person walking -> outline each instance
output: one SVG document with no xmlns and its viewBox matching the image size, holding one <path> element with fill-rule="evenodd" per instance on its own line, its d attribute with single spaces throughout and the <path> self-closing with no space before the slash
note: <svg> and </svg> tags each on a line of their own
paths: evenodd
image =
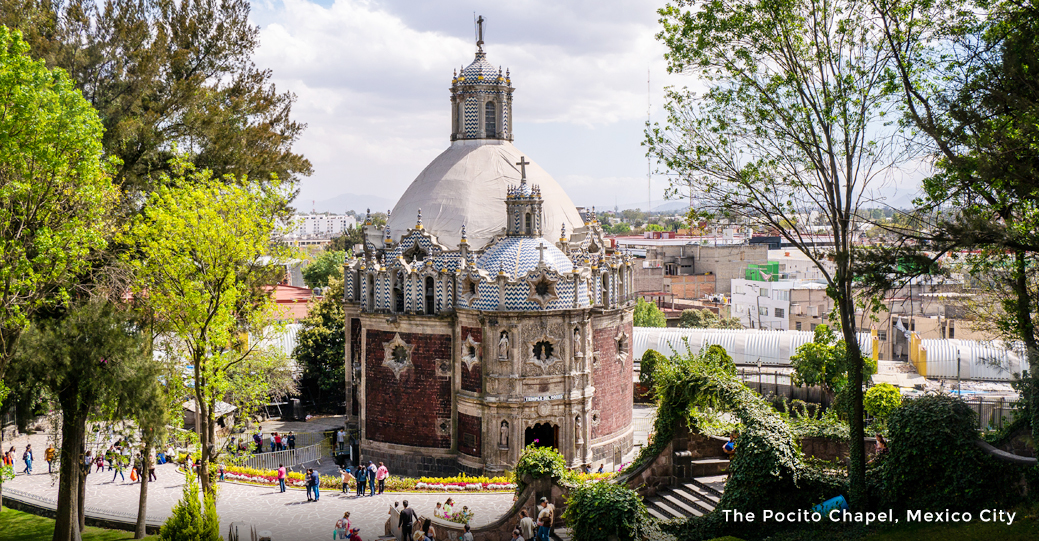
<svg viewBox="0 0 1039 541">
<path fill-rule="evenodd" d="M 311 474 L 313 479 L 313 485 L 314 501 L 318 501 L 320 497 L 320 475 L 318 471 L 311 470 Z"/>
<path fill-rule="evenodd" d="M 409 503 L 406 499 L 402 501 L 404 509 L 400 513 L 398 523 L 398 527 L 400 528 L 403 540 L 410 540 L 412 537 L 412 529 L 417 517 L 413 509 L 409 509 Z"/>
<path fill-rule="evenodd" d="M 357 489 L 356 493 L 356 497 L 363 497 L 366 489 L 368 473 L 368 469 L 362 464 L 358 468 L 356 472 Z"/>
<path fill-rule="evenodd" d="M 386 480 L 389 475 L 388 468 L 386 468 L 383 462 L 380 462 L 376 474 L 376 478 L 378 482 L 378 494 L 381 495 L 383 494 L 385 487 Z"/>
<path fill-rule="evenodd" d="M 532 518 L 527 513 L 526 509 L 522 509 L 520 513 L 521 518 L 517 526 L 517 528 L 521 533 L 524 539 L 532 540 L 535 535 L 535 524 Z"/>
<path fill-rule="evenodd" d="M 307 469 L 305 473 L 305 483 L 307 491 L 307 501 L 313 501 L 313 486 L 312 469 Z"/>
<path fill-rule="evenodd" d="M 3 466 L 14 466 L 15 447 L 12 446 L 8 451 L 4 453 L 3 458 Z"/>
<path fill-rule="evenodd" d="M 345 494 L 347 491 L 349 481 L 355 479 L 348 463 L 345 468 L 341 469 L 341 475 L 342 481 L 341 492 Z"/>
<path fill-rule="evenodd" d="M 296 444 L 296 438 L 295 434 L 291 431 L 290 431 L 287 437 L 289 450 L 295 450 Z"/>
<path fill-rule="evenodd" d="M 125 476 L 123 472 L 124 468 L 123 462 L 122 455 L 118 454 L 114 454 L 112 460 L 113 465 L 114 463 L 114 472 L 112 481 L 114 484 L 116 476 L 120 476 L 122 481 L 125 482 Z"/>
<path fill-rule="evenodd" d="M 368 476 L 370 492 L 369 497 L 375 497 L 377 468 L 372 461 L 369 461 L 368 468 Z"/>
<path fill-rule="evenodd" d="M 335 526 L 333 539 L 347 539 L 348 535 L 352 528 L 350 519 L 349 521 L 350 514 L 349 512 L 345 512 L 342 518 L 337 521 Z"/>
<path fill-rule="evenodd" d="M 279 467 L 277 471 L 277 477 L 281 494 L 286 492 L 286 476 L 287 474 L 286 469 L 283 464 L 279 464 Z"/>
<path fill-rule="evenodd" d="M 22 459 L 25 464 L 25 469 L 22 471 L 28 475 L 32 475 L 32 470 L 33 454 L 31 444 L 28 444 L 25 451 L 23 453 Z"/>
<path fill-rule="evenodd" d="M 471 531 L 470 526 L 467 522 L 464 526 L 464 534 L 460 537 L 460 541 L 474 541 L 474 537 Z"/>
<path fill-rule="evenodd" d="M 52 473 L 52 465 L 56 457 L 56 450 L 53 445 L 54 444 L 49 444 L 47 449 L 45 451 L 45 460 L 48 464 L 48 474 Z"/>
<path fill-rule="evenodd" d="M 554 520 L 554 506 L 548 502 L 547 497 L 542 497 L 540 500 L 540 509 L 538 517 L 539 523 L 541 524 L 536 535 L 540 541 L 548 541 Z"/>
<path fill-rule="evenodd" d="M 337 446 L 337 450 L 341 451 L 344 449 L 345 439 L 345 431 L 341 428 L 337 431 L 336 436 Z"/>
</svg>

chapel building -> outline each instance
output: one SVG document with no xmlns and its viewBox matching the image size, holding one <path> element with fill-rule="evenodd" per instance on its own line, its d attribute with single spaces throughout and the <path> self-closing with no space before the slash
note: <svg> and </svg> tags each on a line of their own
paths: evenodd
<svg viewBox="0 0 1039 541">
<path fill-rule="evenodd" d="M 480 30 L 475 60 L 453 76 L 451 87 L 451 145 L 421 172 L 394 207 L 385 227 L 366 220 L 364 251 L 345 263 L 347 393 L 356 397 L 361 459 L 385 462 L 394 474 L 491 473 L 514 468 L 523 447 L 534 442 L 557 448 L 571 465 L 617 465 L 633 446 L 632 344 L 633 272 L 631 256 L 611 250 L 593 213 L 582 214 L 553 178 L 512 144 L 512 83 L 510 73 L 488 63 Z"/>
</svg>

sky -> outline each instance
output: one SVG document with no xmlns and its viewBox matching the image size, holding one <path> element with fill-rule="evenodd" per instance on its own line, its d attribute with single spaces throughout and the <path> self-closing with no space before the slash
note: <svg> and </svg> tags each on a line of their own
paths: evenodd
<svg viewBox="0 0 1039 541">
<path fill-rule="evenodd" d="M 662 99 L 665 85 L 696 85 L 688 76 L 667 74 L 663 45 L 656 40 L 659 0 L 515 0 L 507 2 L 440 0 L 254 0 L 251 18 L 260 28 L 260 46 L 254 58 L 257 66 L 271 69 L 278 90 L 296 93 L 293 117 L 309 126 L 295 148 L 313 162 L 314 174 L 302 181 L 296 207 L 306 212 L 314 201 L 328 200 L 344 194 L 373 195 L 395 202 L 420 171 L 450 144 L 450 85 L 453 71 L 474 60 L 474 12 L 486 19 L 484 37 L 488 62 L 510 69 L 514 88 L 514 144 L 555 177 L 577 206 L 647 207 L 647 158 L 641 145 L 650 97 L 653 121 L 663 120 Z M 666 178 L 654 175 L 652 185 L 653 206 L 662 202 Z"/>
</svg>

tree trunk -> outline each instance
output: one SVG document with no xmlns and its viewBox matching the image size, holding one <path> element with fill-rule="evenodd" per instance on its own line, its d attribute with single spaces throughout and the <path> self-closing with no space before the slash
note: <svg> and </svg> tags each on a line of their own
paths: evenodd
<svg viewBox="0 0 1039 541">
<path fill-rule="evenodd" d="M 846 268 L 837 271 L 839 293 L 837 301 L 841 319 L 842 333 L 845 340 L 848 370 L 849 426 L 849 474 L 850 504 L 854 510 L 864 510 L 868 507 L 865 472 L 865 441 L 863 407 L 863 374 L 862 355 L 857 335 L 855 321 L 855 306 L 850 269 Z"/>
<path fill-rule="evenodd" d="M 146 535 L 146 519 L 148 488 L 150 480 L 149 475 L 150 468 L 152 467 L 150 456 L 152 446 L 150 442 L 146 441 L 143 453 L 142 462 L 141 482 L 139 504 L 134 539 L 143 539 Z"/>
<path fill-rule="evenodd" d="M 1028 283 L 1028 267 L 1025 252 L 1019 250 L 1015 251 L 1013 290 L 1016 296 L 1015 305 L 1015 317 L 1020 338 L 1025 345 L 1026 357 L 1030 367 L 1029 376 L 1024 382 L 1028 387 L 1028 405 L 1031 417 L 1031 430 L 1033 441 L 1039 442 L 1039 342 L 1036 338 L 1035 331 L 1035 323 L 1032 317 L 1032 301 Z"/>
<path fill-rule="evenodd" d="M 62 431 L 59 471 L 59 490 L 54 531 L 52 541 L 81 541 L 80 521 L 81 467 L 81 459 L 80 455 L 85 443 L 87 413 L 75 408 L 73 404 L 66 404 L 63 400 Z M 74 395 L 79 393 L 69 393 Z"/>
<path fill-rule="evenodd" d="M 79 494 L 77 504 L 77 511 L 79 532 L 80 536 L 85 529 L 85 501 L 86 473 L 82 468 L 82 463 L 81 465 L 79 479 L 80 479 L 79 486 Z"/>
</svg>

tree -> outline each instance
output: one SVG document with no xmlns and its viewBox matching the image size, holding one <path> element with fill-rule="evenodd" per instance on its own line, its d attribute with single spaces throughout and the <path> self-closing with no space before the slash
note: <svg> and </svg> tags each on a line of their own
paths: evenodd
<svg viewBox="0 0 1039 541">
<path fill-rule="evenodd" d="M 137 292 L 168 332 L 174 352 L 183 356 L 185 366 L 192 366 L 193 393 L 198 413 L 196 427 L 200 437 L 202 491 L 213 494 L 210 466 L 218 455 L 215 409 L 219 400 L 240 407 L 240 416 L 268 400 L 271 394 L 286 392 L 293 387 L 285 358 L 271 339 L 280 330 L 275 323 L 279 316 L 269 289 L 279 281 L 278 270 L 261 265 L 261 255 L 281 255 L 271 241 L 277 214 L 284 203 L 284 195 L 275 188 L 214 179 L 209 171 L 195 171 L 191 165 L 181 161 L 175 164 L 175 176 L 164 178 L 124 238 L 137 252 L 128 260 L 138 277 Z"/>
<path fill-rule="evenodd" d="M 682 312 L 679 321 L 679 327 L 688 328 L 711 328 L 734 329 L 743 329 L 744 327 L 738 318 L 733 317 L 727 318 L 722 318 L 712 311 L 707 309 L 687 309 Z"/>
<path fill-rule="evenodd" d="M 0 109 L 0 193 L 0 361 L 0 387 L 15 349 L 17 340 L 36 312 L 66 299 L 76 277 L 88 269 L 97 251 L 105 247 L 112 224 L 108 213 L 117 200 L 117 193 L 105 172 L 101 157 L 101 124 L 95 112 L 82 97 L 66 74 L 60 70 L 48 70 L 43 63 L 30 59 L 28 46 L 16 32 L 0 27 Z"/>
<path fill-rule="evenodd" d="M 219 527 L 220 523 L 215 506 L 215 495 L 206 493 L 202 506 L 199 502 L 199 488 L 193 472 L 186 472 L 182 498 L 174 507 L 171 515 L 161 527 L 158 537 L 161 541 L 179 541 L 183 540 L 204 541 L 220 541 Z"/>
<path fill-rule="evenodd" d="M 326 249 L 330 251 L 338 251 L 343 252 L 352 251 L 357 244 L 363 244 L 364 241 L 362 227 L 358 226 L 356 227 L 349 227 L 346 232 L 332 238 Z"/>
<path fill-rule="evenodd" d="M 633 313 L 633 325 L 636 327 L 666 327 L 666 316 L 655 304 L 640 298 L 637 303 Z"/>
<path fill-rule="evenodd" d="M 1005 338 L 1023 342 L 1031 366 L 1039 366 L 1039 332 L 1034 315 L 1037 309 L 1032 280 L 1032 266 L 1039 249 L 1039 165 L 1039 82 L 1034 71 L 1039 58 L 1039 10 L 1034 1 L 975 1 L 873 0 L 903 97 L 905 118 L 921 135 L 913 141 L 935 157 L 936 173 L 924 181 L 926 196 L 919 211 L 938 216 L 927 235 L 917 235 L 945 250 L 982 250 L 968 261 L 973 274 L 995 274 L 1000 285 L 994 288 L 1001 309 L 994 316 Z M 1039 440 L 1039 370 L 1022 375 L 1029 388 L 1032 436 Z"/>
<path fill-rule="evenodd" d="M 835 405 L 843 418 L 853 414 L 850 405 L 849 397 L 851 393 L 850 378 L 851 365 L 861 366 L 864 381 L 869 379 L 876 372 L 877 362 L 862 355 L 858 360 L 849 360 L 847 342 L 839 338 L 827 324 L 820 324 L 815 328 L 813 341 L 798 347 L 796 353 L 790 358 L 794 371 L 792 375 L 793 383 L 800 386 L 810 386 L 819 385 L 835 395 Z"/>
<path fill-rule="evenodd" d="M 850 438 L 850 494 L 853 506 L 866 505 L 862 401 L 863 370 L 856 336 L 852 265 L 857 213 L 869 203 L 870 184 L 879 180 L 904 158 L 894 140 L 898 128 L 883 123 L 895 102 L 886 76 L 889 68 L 888 54 L 878 46 L 880 38 L 869 4 L 859 0 L 740 0 L 725 3 L 675 0 L 660 11 L 663 30 L 658 36 L 668 47 L 669 70 L 698 76 L 709 88 L 700 95 L 686 89 L 669 89 L 667 96 L 668 125 L 648 129 L 646 145 L 671 177 L 670 195 L 698 195 L 705 214 L 732 216 L 777 232 L 819 267 L 838 310 L 849 359 Z M 816 210 L 832 232 L 832 246 L 817 245 L 813 227 L 795 220 L 796 215 L 811 215 Z M 831 257 L 834 263 L 829 269 L 821 263 Z"/>
<path fill-rule="evenodd" d="M 53 541 L 80 540 L 86 470 L 83 466 L 88 418 L 105 410 L 119 419 L 131 412 L 150 412 L 161 409 L 156 367 L 148 356 L 138 323 L 129 308 L 100 299 L 70 306 L 66 312 L 41 321 L 29 329 L 19 342 L 16 371 L 22 383 L 41 385 L 60 405 L 62 415 L 59 469 L 59 492 Z"/>
<path fill-rule="evenodd" d="M 118 159 L 114 175 L 116 183 L 135 197 L 124 200 L 131 205 L 146 198 L 162 172 L 171 172 L 168 165 L 176 147 L 189 152 L 195 165 L 215 171 L 218 177 L 229 174 L 239 181 L 267 182 L 273 174 L 293 185 L 312 172 L 310 163 L 291 148 L 306 127 L 290 118 L 294 95 L 278 92 L 271 82 L 271 71 L 257 68 L 251 60 L 258 44 L 258 27 L 249 24 L 249 0 L 106 0 L 97 3 L 80 0 L 0 0 L 0 23 L 23 31 L 34 56 L 68 72 L 86 99 L 98 111 L 104 127 L 104 148 L 107 155 Z"/>
<path fill-rule="evenodd" d="M 337 397 L 342 395 L 345 382 L 345 324 L 346 318 L 343 305 L 344 292 L 342 279 L 332 276 L 323 297 L 312 305 L 297 335 L 297 344 L 293 355 L 303 370 L 301 385 L 316 390 L 319 396 L 323 392 L 333 393 Z"/>
<path fill-rule="evenodd" d="M 325 251 L 302 271 L 303 278 L 307 286 L 311 288 L 324 287 L 328 285 L 330 278 L 334 277 L 342 279 L 342 269 L 346 256 L 346 251 Z"/>
</svg>

